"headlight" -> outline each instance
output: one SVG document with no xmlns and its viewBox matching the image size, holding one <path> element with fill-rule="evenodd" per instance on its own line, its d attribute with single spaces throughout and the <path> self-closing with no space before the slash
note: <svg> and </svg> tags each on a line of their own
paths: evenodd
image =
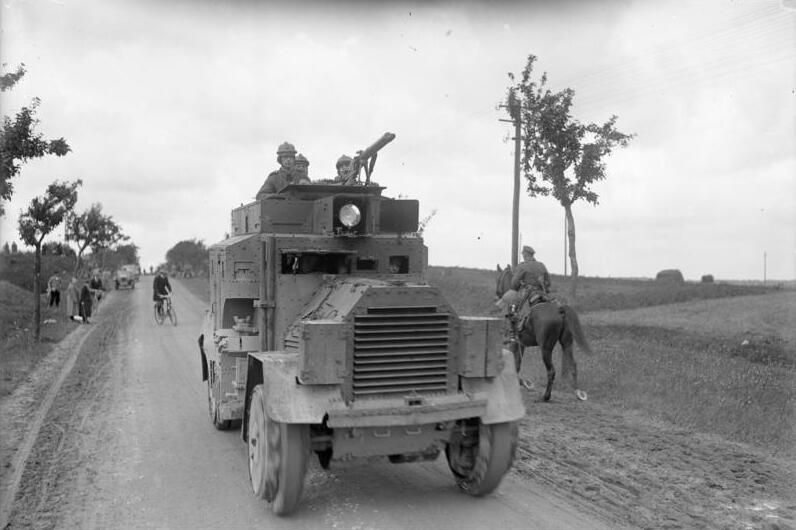
<svg viewBox="0 0 796 530">
<path fill-rule="evenodd" d="M 339 214 L 339 219 L 342 224 L 348 228 L 351 228 L 355 226 L 360 222 L 361 218 L 361 214 L 359 208 L 355 205 L 350 203 L 345 205 L 340 209 Z"/>
</svg>

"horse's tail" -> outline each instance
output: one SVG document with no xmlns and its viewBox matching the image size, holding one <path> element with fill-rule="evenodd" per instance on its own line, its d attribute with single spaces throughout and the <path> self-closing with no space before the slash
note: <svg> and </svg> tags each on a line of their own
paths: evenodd
<svg viewBox="0 0 796 530">
<path fill-rule="evenodd" d="M 563 305 L 562 307 L 564 314 L 564 319 L 573 335 L 575 341 L 588 355 L 593 353 L 583 331 L 578 315 L 573 308 L 567 305 Z"/>
</svg>

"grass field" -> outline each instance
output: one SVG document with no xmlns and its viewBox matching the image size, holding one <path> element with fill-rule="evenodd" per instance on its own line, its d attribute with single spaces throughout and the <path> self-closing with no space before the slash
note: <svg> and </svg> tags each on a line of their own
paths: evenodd
<svg viewBox="0 0 796 530">
<path fill-rule="evenodd" d="M 16 286 L 6 281 L 0 280 L 0 361 L 0 397 L 8 395 L 20 381 L 24 379 L 37 363 L 49 353 L 53 345 L 58 342 L 78 325 L 69 320 L 64 311 L 65 299 L 59 309 L 48 307 L 46 300 L 42 299 L 42 321 L 55 319 L 55 323 L 41 325 L 41 341 L 37 343 L 33 338 L 33 296 L 31 292 Z"/>
</svg>

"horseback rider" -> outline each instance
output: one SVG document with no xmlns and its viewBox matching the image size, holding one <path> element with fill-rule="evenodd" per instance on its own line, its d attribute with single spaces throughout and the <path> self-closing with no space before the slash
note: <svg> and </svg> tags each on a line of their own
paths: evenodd
<svg viewBox="0 0 796 530">
<path fill-rule="evenodd" d="M 532 247 L 525 245 L 522 250 L 523 262 L 517 265 L 511 283 L 511 288 L 522 293 L 521 300 L 528 300 L 528 307 L 538 301 L 547 299 L 551 287 L 549 274 L 544 264 L 534 259 L 535 251 Z"/>
</svg>

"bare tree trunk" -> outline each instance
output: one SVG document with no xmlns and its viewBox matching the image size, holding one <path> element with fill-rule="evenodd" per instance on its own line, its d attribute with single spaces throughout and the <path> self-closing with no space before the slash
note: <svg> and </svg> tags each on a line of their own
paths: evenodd
<svg viewBox="0 0 796 530">
<path fill-rule="evenodd" d="M 33 287 L 34 291 L 34 339 L 38 342 L 40 338 L 41 316 L 41 242 L 39 242 L 35 245 L 34 262 L 34 283 Z"/>
<path fill-rule="evenodd" d="M 572 212 L 571 205 L 566 205 L 565 210 L 567 221 L 567 232 L 569 247 L 569 254 L 571 269 L 570 296 L 573 302 L 576 298 L 577 294 L 577 287 L 579 270 L 578 266 L 575 241 L 576 237 L 574 218 Z"/>
</svg>

